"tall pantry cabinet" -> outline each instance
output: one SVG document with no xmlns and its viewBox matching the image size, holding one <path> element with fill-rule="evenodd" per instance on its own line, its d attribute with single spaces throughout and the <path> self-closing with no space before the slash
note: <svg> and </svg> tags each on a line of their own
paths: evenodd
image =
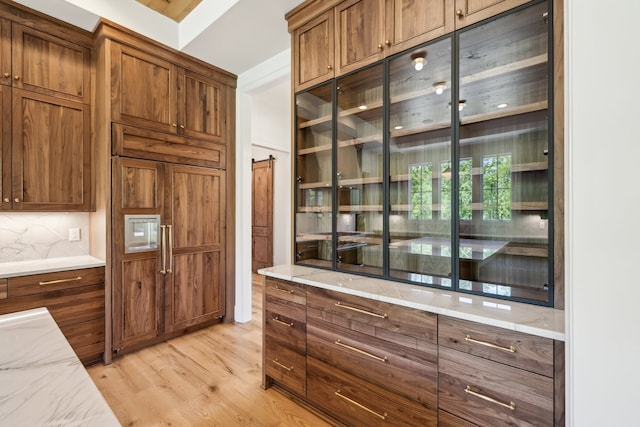
<svg viewBox="0 0 640 427">
<path fill-rule="evenodd" d="M 236 76 L 166 47 L 104 20 L 96 31 L 96 89 L 94 123 L 97 141 L 97 212 L 106 218 L 106 241 L 96 243 L 106 247 L 108 291 L 107 300 L 108 336 L 112 341 L 106 345 L 106 363 L 113 356 L 140 348 L 217 322 L 233 320 L 234 290 L 234 125 Z M 132 244 L 129 237 L 137 234 L 151 237 L 151 242 Z"/>
</svg>

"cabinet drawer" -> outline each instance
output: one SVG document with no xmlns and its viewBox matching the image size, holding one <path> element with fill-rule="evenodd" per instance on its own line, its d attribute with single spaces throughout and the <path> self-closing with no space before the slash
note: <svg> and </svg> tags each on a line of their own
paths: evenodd
<svg viewBox="0 0 640 427">
<path fill-rule="evenodd" d="M 327 364 L 312 357 L 307 357 L 308 375 L 308 397 L 311 402 L 351 426 L 437 426 L 437 421 L 436 411 L 349 374 L 341 371 Z"/>
<path fill-rule="evenodd" d="M 9 278 L 8 282 L 9 288 L 9 298 L 38 294 L 66 289 L 75 288 L 89 285 L 104 284 L 104 267 L 95 268 L 74 270 L 70 270 L 58 272 Z"/>
<path fill-rule="evenodd" d="M 91 362 L 100 361 L 105 349 L 105 325 L 104 318 L 101 318 L 64 327 L 61 330 L 81 361 L 86 364 Z"/>
<path fill-rule="evenodd" d="M 0 279 L 0 299 L 6 299 L 8 296 L 8 286 L 7 279 Z"/>
<path fill-rule="evenodd" d="M 449 413 L 445 411 L 439 410 L 438 413 L 438 427 L 477 427 L 477 425 L 469 422 Z"/>
<path fill-rule="evenodd" d="M 306 359 L 304 355 L 285 347 L 273 340 L 266 340 L 265 345 L 265 373 L 275 381 L 286 387 L 288 389 L 305 397 L 306 389 Z"/>
<path fill-rule="evenodd" d="M 438 405 L 443 410 L 482 426 L 552 426 L 554 406 L 553 380 L 550 378 L 454 350 L 441 347 L 439 354 Z"/>
<path fill-rule="evenodd" d="M 554 361 L 553 340 L 518 332 L 467 321 L 455 319 L 440 315 L 439 321 L 438 336 L 439 345 L 530 371 L 550 377 L 554 375 Z"/>
<path fill-rule="evenodd" d="M 437 395 L 437 349 L 434 344 L 428 352 L 399 346 L 395 343 L 383 340 L 345 328 L 332 325 L 310 318 L 307 327 L 307 342 L 308 354 L 324 361 L 344 371 L 351 373 L 403 396 L 435 408 Z"/>
<path fill-rule="evenodd" d="M 303 352 L 306 352 L 306 324 L 302 321 L 297 320 L 270 310 L 265 310 L 265 335 L 274 339 L 279 340 L 288 344 Z"/>
<path fill-rule="evenodd" d="M 60 328 L 76 323 L 83 322 L 100 318 L 104 319 L 105 314 L 104 287 L 104 283 L 95 285 L 85 286 L 78 288 L 66 289 L 38 294 L 0 300 L 0 314 L 4 314 L 41 307 L 46 307 Z"/>
<path fill-rule="evenodd" d="M 289 306 L 293 304 L 303 308 L 306 306 L 307 299 L 305 285 L 272 278 L 267 278 L 265 282 L 265 291 L 267 298 L 267 305 L 271 302 L 280 304 L 284 306 Z"/>
<path fill-rule="evenodd" d="M 313 287 L 309 287 L 307 291 L 308 304 L 307 309 L 308 319 L 315 318 L 339 326 L 350 329 L 410 348 L 429 351 L 437 341 L 437 318 L 435 314 L 387 303 Z"/>
</svg>

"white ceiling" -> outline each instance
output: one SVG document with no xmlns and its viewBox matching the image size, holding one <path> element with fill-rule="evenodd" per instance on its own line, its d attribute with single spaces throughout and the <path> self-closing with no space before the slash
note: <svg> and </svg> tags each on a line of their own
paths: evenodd
<svg viewBox="0 0 640 427">
<path fill-rule="evenodd" d="M 134 0 L 13 0 L 21 4 L 90 31 L 94 29 L 100 16 L 204 61 L 239 75 L 276 54 L 290 47 L 290 37 L 284 15 L 304 0 L 203 0 L 181 23 L 177 23 Z"/>
</svg>

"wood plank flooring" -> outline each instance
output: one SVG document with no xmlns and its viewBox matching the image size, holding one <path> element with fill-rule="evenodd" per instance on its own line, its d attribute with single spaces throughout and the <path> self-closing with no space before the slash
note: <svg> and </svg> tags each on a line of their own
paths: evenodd
<svg viewBox="0 0 640 427">
<path fill-rule="evenodd" d="M 262 281 L 260 276 L 254 274 L 253 287 L 253 320 L 243 324 L 219 324 L 122 357 L 107 366 L 101 364 L 89 367 L 88 372 L 123 426 L 204 426 L 325 427 L 329 424 L 276 391 L 261 389 L 262 305 Z"/>
</svg>

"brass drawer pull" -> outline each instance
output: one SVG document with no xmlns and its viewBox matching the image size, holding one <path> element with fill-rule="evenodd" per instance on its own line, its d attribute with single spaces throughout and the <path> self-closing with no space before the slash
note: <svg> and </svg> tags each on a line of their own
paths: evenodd
<svg viewBox="0 0 640 427">
<path fill-rule="evenodd" d="M 291 371 L 293 370 L 294 366 L 289 367 L 284 365 L 277 360 L 279 359 L 275 359 L 271 361 L 278 366 L 290 372 Z"/>
<path fill-rule="evenodd" d="M 382 414 L 379 413 L 369 408 L 350 398 L 345 396 L 346 395 L 341 394 L 341 390 L 340 389 L 333 393 L 339 397 L 356 406 L 383 420 L 386 420 L 387 414 L 386 412 Z"/>
<path fill-rule="evenodd" d="M 516 406 L 516 404 L 512 401 L 507 404 L 499 401 L 491 397 L 473 391 L 469 385 L 467 385 L 465 390 L 463 390 L 467 393 L 489 402 L 493 403 L 511 410 L 515 412 Z"/>
<path fill-rule="evenodd" d="M 337 340 L 333 343 L 344 348 L 351 350 L 369 357 L 382 362 L 387 362 L 388 360 L 387 356 L 381 357 L 370 353 L 366 351 L 352 346 L 341 342 L 341 340 Z"/>
<path fill-rule="evenodd" d="M 293 327 L 294 323 L 292 322 L 288 323 L 281 320 L 277 317 L 274 317 L 272 320 L 277 323 L 281 324 L 288 327 Z"/>
<path fill-rule="evenodd" d="M 281 288 L 277 285 L 276 285 L 272 288 L 275 290 L 276 290 L 290 294 L 293 294 L 294 292 L 295 291 Z"/>
<path fill-rule="evenodd" d="M 473 343 L 500 350 L 512 353 L 516 353 L 516 349 L 514 346 L 506 347 L 499 346 L 488 342 L 476 340 L 470 337 L 470 335 L 466 335 L 465 340 L 465 341 Z"/>
<path fill-rule="evenodd" d="M 82 280 L 82 276 L 77 276 L 77 277 L 65 279 L 61 279 L 48 281 L 43 281 L 39 282 L 39 285 L 42 286 L 57 284 L 62 283 L 75 281 Z"/>
<path fill-rule="evenodd" d="M 373 312 L 361 309 L 351 306 L 342 304 L 341 302 L 336 302 L 335 306 L 360 313 L 368 315 L 379 318 L 383 318 L 384 319 L 388 318 L 388 314 L 384 313 L 385 314 L 380 314 Z"/>
</svg>

